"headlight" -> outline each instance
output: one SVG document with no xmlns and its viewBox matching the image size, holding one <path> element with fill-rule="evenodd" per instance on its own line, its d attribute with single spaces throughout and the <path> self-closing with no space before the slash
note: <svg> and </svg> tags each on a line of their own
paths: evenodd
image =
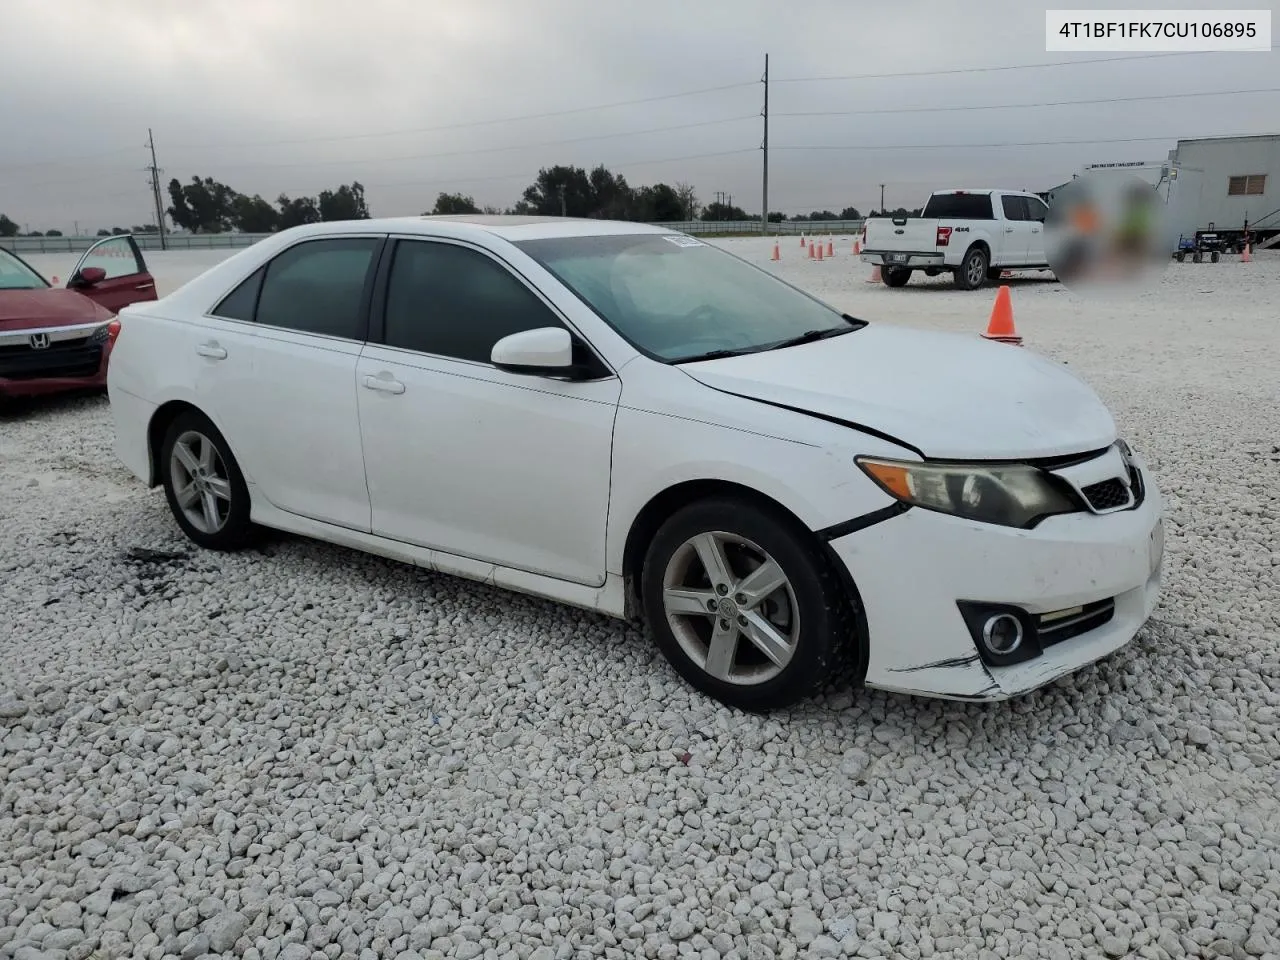
<svg viewBox="0 0 1280 960">
<path fill-rule="evenodd" d="M 1027 529 L 1047 516 L 1079 511 L 1080 506 L 1042 470 L 1023 464 L 942 464 L 860 458 L 855 461 L 883 490 L 904 503 L 977 521 Z"/>
</svg>

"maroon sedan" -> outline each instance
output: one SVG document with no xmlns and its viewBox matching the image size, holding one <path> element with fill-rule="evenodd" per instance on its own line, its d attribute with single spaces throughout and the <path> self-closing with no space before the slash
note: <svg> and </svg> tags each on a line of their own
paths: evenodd
<svg viewBox="0 0 1280 960">
<path fill-rule="evenodd" d="M 108 359 L 121 325 L 115 313 L 128 304 L 157 299 L 155 283 L 132 236 L 113 236 L 98 242 L 86 252 L 68 278 L 66 288 L 55 288 L 19 256 L 0 246 L 0 398 L 106 387 Z"/>
</svg>

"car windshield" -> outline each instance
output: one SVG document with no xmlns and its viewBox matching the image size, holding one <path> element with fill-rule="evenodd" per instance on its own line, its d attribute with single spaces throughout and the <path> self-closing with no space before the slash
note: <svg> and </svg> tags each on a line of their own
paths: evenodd
<svg viewBox="0 0 1280 960">
<path fill-rule="evenodd" d="M 684 235 L 635 234 L 627 235 L 539 239 L 519 242 L 515 245 L 544 266 L 634 346 L 653 357 L 673 363 L 765 350 L 849 332 L 866 324 L 845 315 L 723 250 Z"/>
<path fill-rule="evenodd" d="M 49 285 L 41 276 L 16 256 L 7 250 L 0 248 L 0 290 L 17 290 L 46 289 Z"/>
</svg>

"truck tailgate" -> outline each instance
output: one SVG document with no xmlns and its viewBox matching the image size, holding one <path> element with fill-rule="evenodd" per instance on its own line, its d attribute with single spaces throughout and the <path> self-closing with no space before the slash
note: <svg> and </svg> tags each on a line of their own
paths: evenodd
<svg viewBox="0 0 1280 960">
<path fill-rule="evenodd" d="M 865 249 L 874 252 L 904 252 L 931 253 L 937 250 L 937 228 L 939 221 L 935 219 L 911 218 L 896 224 L 890 219 L 876 219 L 867 220 Z"/>
</svg>

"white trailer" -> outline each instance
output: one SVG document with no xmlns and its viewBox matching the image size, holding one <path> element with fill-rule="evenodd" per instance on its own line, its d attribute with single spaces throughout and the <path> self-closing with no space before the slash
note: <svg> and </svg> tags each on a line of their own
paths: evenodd
<svg viewBox="0 0 1280 960">
<path fill-rule="evenodd" d="M 1214 232 L 1227 250 L 1240 250 L 1246 239 L 1255 247 L 1280 245 L 1280 134 L 1260 136 L 1212 138 L 1181 140 L 1170 154 L 1168 167 L 1170 218 L 1188 236 Z"/>
</svg>

